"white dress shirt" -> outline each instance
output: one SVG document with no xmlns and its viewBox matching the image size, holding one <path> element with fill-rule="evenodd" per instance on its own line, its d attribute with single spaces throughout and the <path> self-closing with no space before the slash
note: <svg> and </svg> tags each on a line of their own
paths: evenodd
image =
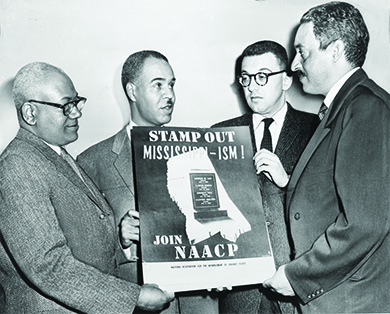
<svg viewBox="0 0 390 314">
<path fill-rule="evenodd" d="M 347 73 L 340 79 L 334 84 L 327 94 L 323 102 L 328 108 L 329 108 L 333 101 L 336 96 L 342 87 L 345 83 L 352 75 L 354 73 L 360 68 L 358 66 Z"/>
<path fill-rule="evenodd" d="M 271 134 L 273 151 L 274 153 L 278 139 L 280 135 L 287 111 L 287 103 L 285 103 L 283 107 L 272 117 L 274 120 L 269 128 Z M 252 120 L 253 118 L 253 127 L 255 136 L 257 151 L 259 150 L 263 137 L 264 129 L 264 124 L 263 120 L 267 117 L 262 116 L 262 115 L 257 113 L 253 113 Z"/>
</svg>

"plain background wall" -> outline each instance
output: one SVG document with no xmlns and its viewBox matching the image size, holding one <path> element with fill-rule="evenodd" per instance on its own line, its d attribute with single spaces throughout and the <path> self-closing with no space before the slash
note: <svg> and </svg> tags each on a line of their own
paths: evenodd
<svg viewBox="0 0 390 314">
<path fill-rule="evenodd" d="M 89 146 L 115 133 L 127 123 L 129 118 L 129 107 L 120 84 L 120 74 L 122 65 L 127 56 L 136 51 L 146 49 L 158 50 L 168 57 L 177 78 L 176 91 L 177 100 L 171 126 L 207 127 L 216 122 L 240 115 L 246 109 L 240 104 L 234 84 L 235 62 L 244 48 L 255 41 L 266 39 L 278 41 L 291 51 L 295 27 L 303 13 L 313 6 L 325 2 L 314 0 L 162 0 L 0 0 L 0 153 L 16 133 L 18 126 L 10 92 L 13 77 L 22 66 L 33 61 L 44 61 L 62 68 L 72 79 L 79 94 L 88 98 L 80 123 L 79 140 L 67 147 L 74 156 Z M 351 0 L 361 11 L 367 23 L 371 37 L 367 59 L 363 69 L 380 85 L 390 92 L 390 71 L 389 0 Z M 303 95 L 299 81 L 289 90 L 288 99 L 297 109 L 315 112 L 322 98 Z"/>
</svg>

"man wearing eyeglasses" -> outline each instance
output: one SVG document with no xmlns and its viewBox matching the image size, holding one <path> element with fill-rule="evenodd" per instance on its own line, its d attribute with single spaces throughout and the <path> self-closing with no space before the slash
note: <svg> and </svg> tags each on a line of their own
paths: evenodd
<svg viewBox="0 0 390 314">
<path fill-rule="evenodd" d="M 86 98 L 79 96 L 71 80 L 62 70 L 46 63 L 36 62 L 24 66 L 15 76 L 13 92 L 20 128 L 16 136 L 3 152 L 0 159 L 0 313 L 5 314 L 22 313 L 26 314 L 45 313 L 132 313 L 135 307 L 145 310 L 159 311 L 175 297 L 151 285 L 140 286 L 117 277 L 117 258 L 124 254 L 120 247 L 112 210 L 94 184 L 65 150 L 64 146 L 78 139 L 78 122 Z M 124 231 L 121 235 L 122 243 L 130 236 Z"/>
<path fill-rule="evenodd" d="M 284 216 L 284 200 L 285 192 L 284 187 L 288 184 L 290 174 L 301 153 L 315 130 L 319 122 L 317 115 L 295 110 L 286 100 L 286 94 L 292 83 L 292 78 L 288 73 L 288 59 L 286 49 L 276 42 L 266 40 L 257 42 L 247 47 L 241 55 L 241 71 L 237 81 L 242 85 L 245 98 L 252 112 L 239 117 L 218 123 L 212 127 L 243 126 L 249 126 L 253 145 L 255 166 L 263 199 L 263 207 L 276 266 L 282 265 L 290 260 L 289 253 L 289 247 Z M 281 297 L 259 286 L 235 288 L 220 298 L 220 309 L 222 313 L 294 313 L 294 306 L 291 299 Z"/>
</svg>

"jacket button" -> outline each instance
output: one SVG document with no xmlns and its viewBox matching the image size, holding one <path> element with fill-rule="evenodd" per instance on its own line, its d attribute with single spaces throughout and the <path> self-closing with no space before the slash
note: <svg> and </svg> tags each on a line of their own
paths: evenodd
<svg viewBox="0 0 390 314">
<path fill-rule="evenodd" d="M 298 212 L 294 214 L 294 216 L 295 220 L 299 220 L 300 218 L 300 213 Z"/>
<path fill-rule="evenodd" d="M 100 219 L 104 219 L 105 217 L 105 215 L 104 214 L 100 214 L 99 217 Z"/>
</svg>

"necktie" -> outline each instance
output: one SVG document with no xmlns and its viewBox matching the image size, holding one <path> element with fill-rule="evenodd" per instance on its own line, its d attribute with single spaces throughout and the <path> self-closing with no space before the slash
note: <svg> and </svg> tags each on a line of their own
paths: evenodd
<svg viewBox="0 0 390 314">
<path fill-rule="evenodd" d="M 321 121 L 323 119 L 325 114 L 328 109 L 328 107 L 323 103 L 322 103 L 318 113 L 318 115 Z"/>
<path fill-rule="evenodd" d="M 96 195 L 93 191 L 93 188 L 88 185 L 91 184 L 86 182 L 86 181 L 83 177 L 79 168 L 77 165 L 76 161 L 73 158 L 62 146 L 61 149 L 60 156 L 67 162 L 80 178 L 84 184 L 96 199 Z"/>
<path fill-rule="evenodd" d="M 84 180 L 78 167 L 77 166 L 75 161 L 65 149 L 61 147 L 61 150 L 60 155 L 71 167 L 81 179 L 83 182 Z"/>
<path fill-rule="evenodd" d="M 264 129 L 263 138 L 261 142 L 260 149 L 262 149 L 264 148 L 272 152 L 273 151 L 272 146 L 272 139 L 269 127 L 272 123 L 275 120 L 272 118 L 266 118 L 263 120 L 264 124 Z"/>
</svg>

